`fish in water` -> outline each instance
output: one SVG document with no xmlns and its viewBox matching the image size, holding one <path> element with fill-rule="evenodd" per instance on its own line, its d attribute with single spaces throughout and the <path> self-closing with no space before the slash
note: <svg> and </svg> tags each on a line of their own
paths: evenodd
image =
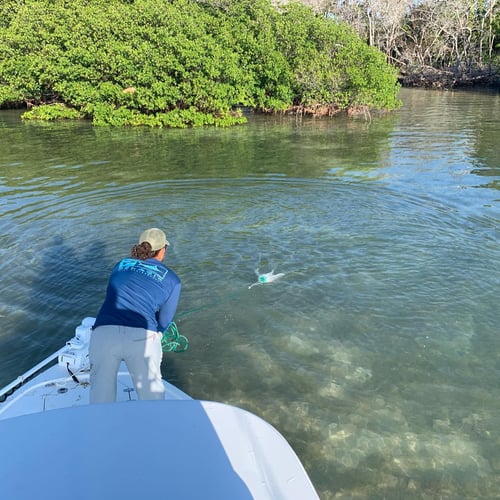
<svg viewBox="0 0 500 500">
<path fill-rule="evenodd" d="M 255 272 L 258 278 L 258 281 L 252 284 L 248 287 L 249 289 L 253 287 L 254 286 L 263 284 L 270 283 L 284 276 L 286 274 L 282 273 L 274 274 L 274 268 L 271 272 L 263 274 L 260 273 L 259 269 L 256 269 Z"/>
</svg>

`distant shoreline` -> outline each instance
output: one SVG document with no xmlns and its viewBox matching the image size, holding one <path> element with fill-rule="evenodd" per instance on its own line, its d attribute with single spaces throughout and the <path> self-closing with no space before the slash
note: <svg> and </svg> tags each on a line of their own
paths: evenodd
<svg viewBox="0 0 500 500">
<path fill-rule="evenodd" d="M 442 89 L 483 87 L 482 88 L 500 89 L 500 74 L 491 67 L 463 72 L 465 71 L 450 69 L 438 69 L 428 66 L 408 69 L 401 69 L 398 79 L 399 83 L 404 87 L 416 87 Z"/>
</svg>

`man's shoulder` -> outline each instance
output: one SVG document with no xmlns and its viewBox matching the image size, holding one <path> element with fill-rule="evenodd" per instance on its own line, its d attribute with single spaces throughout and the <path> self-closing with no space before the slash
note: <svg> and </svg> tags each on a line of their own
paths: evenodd
<svg viewBox="0 0 500 500">
<path fill-rule="evenodd" d="M 167 275 L 170 280 L 177 283 L 180 283 L 181 280 L 174 270 L 173 270 L 167 266 L 164 266 L 168 273 Z"/>
<path fill-rule="evenodd" d="M 161 262 L 155 259 L 149 259 L 143 262 L 147 265 L 149 270 L 155 270 L 157 276 L 161 276 L 161 281 L 169 282 L 171 284 L 175 284 L 180 283 L 180 279 L 173 269 L 172 269 Z"/>
</svg>

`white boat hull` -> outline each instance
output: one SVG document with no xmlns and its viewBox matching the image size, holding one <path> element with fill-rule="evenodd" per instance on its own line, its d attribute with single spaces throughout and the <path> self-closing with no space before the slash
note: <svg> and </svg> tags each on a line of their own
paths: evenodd
<svg viewBox="0 0 500 500">
<path fill-rule="evenodd" d="M 89 405 L 89 376 L 86 350 L 88 346 L 72 339 L 67 346 L 47 359 L 47 363 L 57 358 L 58 363 L 42 371 L 44 363 L 38 365 L 0 391 L 0 425 L 1 444 L 0 451 L 1 498 L 6 500 L 59 499 L 83 500 L 165 498 L 176 500 L 243 500 L 247 499 L 272 500 L 317 500 L 318 496 L 299 459 L 282 435 L 273 427 L 260 418 L 244 410 L 221 403 L 195 400 L 165 380 L 165 401 L 138 401 L 126 364 L 122 363 L 118 377 L 117 403 Z M 75 366 L 81 369 L 68 371 L 68 359 Z"/>
<path fill-rule="evenodd" d="M 271 426 L 259 418 L 243 410 L 218 403 L 190 400 L 168 400 L 90 405 L 55 410 L 4 420 L 0 423 L 3 439 L 0 455 L 0 469 L 2 473 L 2 498 L 9 499 L 137 499 L 148 498 L 191 499 L 311 499 L 317 496 L 299 461 L 283 437 Z"/>
</svg>

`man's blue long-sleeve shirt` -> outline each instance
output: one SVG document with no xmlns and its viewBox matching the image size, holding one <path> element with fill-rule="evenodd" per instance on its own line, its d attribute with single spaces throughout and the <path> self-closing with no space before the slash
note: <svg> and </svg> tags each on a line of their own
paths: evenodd
<svg viewBox="0 0 500 500">
<path fill-rule="evenodd" d="M 154 258 L 143 261 L 131 258 L 126 258 L 117 263 L 113 269 L 108 283 L 105 300 L 97 316 L 94 327 L 105 325 L 118 325 L 144 328 L 150 330 L 163 332 L 174 318 L 180 294 L 181 284 L 179 277 L 170 269 Z"/>
</svg>

